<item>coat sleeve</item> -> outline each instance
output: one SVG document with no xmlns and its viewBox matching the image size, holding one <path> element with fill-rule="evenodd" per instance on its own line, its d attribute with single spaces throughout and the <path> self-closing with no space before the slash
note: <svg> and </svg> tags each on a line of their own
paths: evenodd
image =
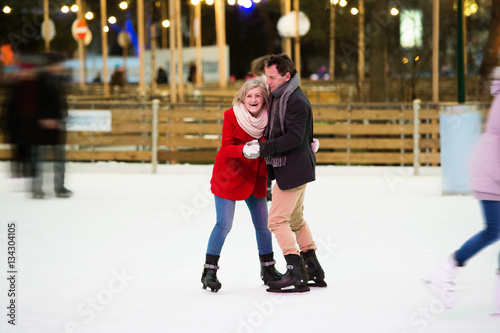
<svg viewBox="0 0 500 333">
<path fill-rule="evenodd" d="M 284 125 L 285 129 L 285 133 L 281 136 L 277 138 L 265 141 L 260 143 L 260 157 L 271 156 L 283 153 L 294 149 L 300 146 L 303 141 L 305 136 L 310 109 L 309 105 L 303 99 L 294 99 L 290 98 L 288 102 Z M 278 123 L 274 126 L 280 126 Z"/>
<path fill-rule="evenodd" d="M 224 157 L 229 158 L 244 158 L 242 151 L 244 145 L 240 141 L 236 139 L 234 135 L 236 127 L 235 120 L 233 120 L 229 113 L 234 111 L 231 109 L 224 113 L 224 118 L 222 132 L 222 144 L 220 150 Z"/>
</svg>

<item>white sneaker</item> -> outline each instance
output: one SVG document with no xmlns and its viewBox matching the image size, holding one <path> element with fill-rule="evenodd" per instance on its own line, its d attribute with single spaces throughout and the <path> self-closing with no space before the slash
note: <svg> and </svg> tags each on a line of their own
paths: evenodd
<svg viewBox="0 0 500 333">
<path fill-rule="evenodd" d="M 458 297 L 458 293 L 456 287 L 455 279 L 458 272 L 458 267 L 456 262 L 451 255 L 447 260 L 437 267 L 429 274 L 428 278 L 424 280 L 424 282 L 433 295 L 443 302 L 444 305 L 448 308 L 452 308 Z"/>
<path fill-rule="evenodd" d="M 495 308 L 495 312 L 491 315 L 498 317 L 500 317 L 500 268 L 496 273 L 495 280 L 494 299 Z"/>
</svg>

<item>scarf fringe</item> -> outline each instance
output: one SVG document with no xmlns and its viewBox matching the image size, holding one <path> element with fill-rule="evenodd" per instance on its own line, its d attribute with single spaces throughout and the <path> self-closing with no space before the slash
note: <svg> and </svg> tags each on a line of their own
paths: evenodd
<svg viewBox="0 0 500 333">
<path fill-rule="evenodd" d="M 285 166 L 286 162 L 286 156 L 273 157 L 269 156 L 265 158 L 266 160 L 266 164 L 271 165 L 274 167 L 280 167 Z"/>
</svg>

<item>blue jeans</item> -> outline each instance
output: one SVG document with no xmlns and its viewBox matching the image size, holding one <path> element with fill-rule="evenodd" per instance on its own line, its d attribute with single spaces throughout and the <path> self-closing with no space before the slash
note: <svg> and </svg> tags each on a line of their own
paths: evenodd
<svg viewBox="0 0 500 333">
<path fill-rule="evenodd" d="M 458 266 L 464 266 L 467 260 L 468 260 L 484 248 L 494 243 L 500 239 L 500 201 L 491 201 L 481 200 L 480 202 L 482 206 L 484 218 L 486 226 L 485 229 L 475 235 L 465 242 L 455 253 L 455 259 L 457 262 Z M 500 261 L 499 263 L 499 269 L 500 267 Z"/>
<path fill-rule="evenodd" d="M 207 254 L 218 256 L 220 255 L 224 242 L 232 227 L 234 216 L 236 201 L 225 199 L 214 195 L 216 210 L 216 224 L 213 229 L 209 239 L 207 250 Z M 257 198 L 252 195 L 245 200 L 250 211 L 255 230 L 259 255 L 269 254 L 273 252 L 272 245 L 272 236 L 267 226 L 268 220 L 267 202 L 266 198 Z"/>
</svg>

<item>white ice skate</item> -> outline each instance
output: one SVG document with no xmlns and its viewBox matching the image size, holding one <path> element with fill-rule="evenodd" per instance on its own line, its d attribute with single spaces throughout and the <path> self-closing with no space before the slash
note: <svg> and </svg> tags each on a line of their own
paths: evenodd
<svg viewBox="0 0 500 333">
<path fill-rule="evenodd" d="M 496 272 L 495 281 L 494 300 L 495 308 L 495 312 L 491 316 L 500 317 L 500 269 Z"/>
<path fill-rule="evenodd" d="M 428 277 L 424 281 L 426 286 L 434 296 L 438 298 L 447 308 L 451 308 L 458 298 L 458 294 L 455 282 L 455 279 L 458 272 L 458 267 L 456 261 L 450 256 L 449 258 L 430 273 Z"/>
</svg>

